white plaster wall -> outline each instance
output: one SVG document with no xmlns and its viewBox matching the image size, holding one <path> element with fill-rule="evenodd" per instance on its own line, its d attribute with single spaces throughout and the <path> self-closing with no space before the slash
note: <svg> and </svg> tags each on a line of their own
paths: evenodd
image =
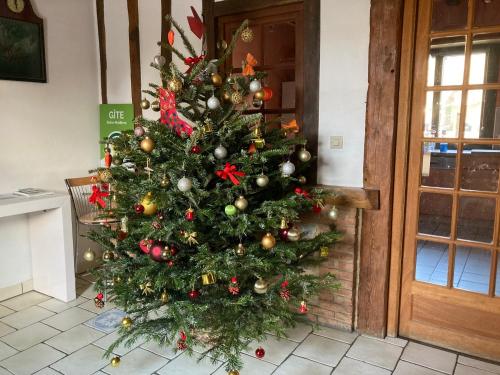
<svg viewBox="0 0 500 375">
<path fill-rule="evenodd" d="M 0 193 L 6 193 L 22 187 L 38 187 L 61 190 L 65 189 L 64 178 L 84 175 L 98 163 L 98 84 L 94 1 L 75 0 L 32 0 L 36 13 L 44 19 L 48 83 L 33 83 L 1 80 L 0 85 L 0 128 L 2 132 L 0 139 Z M 24 215 L 0 220 L 0 253 L 5 254 L 0 265 L 0 287 L 31 278 L 31 260 L 27 238 L 27 220 Z"/>
</svg>

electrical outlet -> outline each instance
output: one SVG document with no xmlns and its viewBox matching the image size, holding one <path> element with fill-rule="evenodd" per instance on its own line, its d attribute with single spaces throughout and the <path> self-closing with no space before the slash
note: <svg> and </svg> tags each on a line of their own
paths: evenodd
<svg viewBox="0 0 500 375">
<path fill-rule="evenodd" d="M 330 149 L 343 149 L 343 136 L 331 136 L 330 139 Z"/>
</svg>

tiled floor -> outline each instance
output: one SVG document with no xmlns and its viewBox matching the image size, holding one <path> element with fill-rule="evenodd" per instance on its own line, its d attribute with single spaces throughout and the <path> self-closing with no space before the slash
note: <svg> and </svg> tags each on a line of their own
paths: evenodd
<svg viewBox="0 0 500 375">
<path fill-rule="evenodd" d="M 24 374 L 50 375 L 64 374 L 73 375 L 99 374 L 164 375 L 225 375 L 224 363 L 206 360 L 198 364 L 196 359 L 150 342 L 138 342 L 130 348 L 119 346 L 114 353 L 122 357 L 119 368 L 109 367 L 109 360 L 102 358 L 106 348 L 116 338 L 116 333 L 109 328 L 109 323 L 118 324 L 122 315 L 111 303 L 104 310 L 96 310 L 92 300 L 95 294 L 86 280 L 78 279 L 78 299 L 70 303 L 64 303 L 35 292 L 31 292 L 0 303 L 0 375 Z M 468 375 L 485 375 L 500 374 L 500 364 L 494 364 L 400 339 L 388 338 L 383 340 L 327 328 L 313 332 L 310 326 L 302 325 L 288 332 L 288 339 L 279 340 L 271 334 L 264 343 L 254 343 L 248 352 L 243 354 L 244 367 L 240 375 L 331 375 L 441 375 L 445 374 Z M 261 345 L 267 350 L 264 360 L 257 360 L 253 354 L 254 348 Z"/>
</svg>

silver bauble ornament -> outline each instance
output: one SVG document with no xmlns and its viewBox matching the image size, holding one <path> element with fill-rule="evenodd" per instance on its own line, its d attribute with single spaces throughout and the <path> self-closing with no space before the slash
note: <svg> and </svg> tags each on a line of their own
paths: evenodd
<svg viewBox="0 0 500 375">
<path fill-rule="evenodd" d="M 141 126 L 136 126 L 134 129 L 134 134 L 136 137 L 140 137 L 144 135 L 145 133 L 145 131 L 143 127 Z"/>
<path fill-rule="evenodd" d="M 164 56 L 160 55 L 156 55 L 154 58 L 154 60 L 155 64 L 161 67 L 166 64 L 166 58 Z"/>
<path fill-rule="evenodd" d="M 214 150 L 214 155 L 218 160 L 223 159 L 227 157 L 228 152 L 226 148 L 224 146 L 220 145 Z"/>
<path fill-rule="evenodd" d="M 220 107 L 220 102 L 218 98 L 214 96 L 212 96 L 208 99 L 207 104 L 208 108 L 212 110 L 214 110 Z"/>
<path fill-rule="evenodd" d="M 260 81 L 258 80 L 252 80 L 249 86 L 250 92 L 254 93 L 260 90 L 261 90 L 262 86 Z"/>
<path fill-rule="evenodd" d="M 180 179 L 179 180 L 177 184 L 178 189 L 183 192 L 187 192 L 191 190 L 192 186 L 192 180 L 186 177 L 184 177 Z"/>
<path fill-rule="evenodd" d="M 292 162 L 288 161 L 281 165 L 281 171 L 283 176 L 287 177 L 293 174 L 295 170 L 295 166 Z"/>
<path fill-rule="evenodd" d="M 89 248 L 83 253 L 83 257 L 85 261 L 92 262 L 95 258 L 95 252 L 90 248 Z"/>
<path fill-rule="evenodd" d="M 241 211 L 244 211 L 248 206 L 248 202 L 244 196 L 241 196 L 235 200 L 234 205 L 235 207 Z"/>
<path fill-rule="evenodd" d="M 254 108 L 261 108 L 263 104 L 263 100 L 253 99 L 252 104 Z"/>
<path fill-rule="evenodd" d="M 296 228 L 294 227 L 289 229 L 287 235 L 287 239 L 290 241 L 298 241 L 300 238 L 300 231 Z"/>
<path fill-rule="evenodd" d="M 333 206 L 328 213 L 328 215 L 329 219 L 333 220 L 337 220 L 338 216 L 338 209 L 334 206 Z"/>
<path fill-rule="evenodd" d="M 269 181 L 269 179 L 266 175 L 262 174 L 258 176 L 256 180 L 256 184 L 260 187 L 264 187 L 268 185 Z"/>
<path fill-rule="evenodd" d="M 304 148 L 298 152 L 298 156 L 299 160 L 303 162 L 307 162 L 311 159 L 311 155 L 309 151 Z"/>
</svg>

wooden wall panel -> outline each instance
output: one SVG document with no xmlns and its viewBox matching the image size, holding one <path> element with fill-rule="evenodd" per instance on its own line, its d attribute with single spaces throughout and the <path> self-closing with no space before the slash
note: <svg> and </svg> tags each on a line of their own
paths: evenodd
<svg viewBox="0 0 500 375">
<path fill-rule="evenodd" d="M 107 68 L 106 45 L 106 36 L 104 16 L 104 0 L 96 0 L 96 10 L 98 33 L 99 52 L 100 62 L 100 73 L 101 95 L 101 100 L 102 104 L 107 104 L 108 101 L 107 96 Z"/>
<path fill-rule="evenodd" d="M 364 188 L 380 189 L 380 211 L 363 211 L 362 239 L 360 259 L 357 327 L 359 331 L 382 337 L 386 332 L 390 250 L 391 240 L 392 212 L 392 197 L 394 177 L 395 145 L 399 76 L 401 46 L 403 0 L 371 0 L 369 63 L 369 83 L 366 118 L 364 167 Z"/>
<path fill-rule="evenodd" d="M 134 108 L 134 116 L 138 116 L 142 114 L 142 110 L 140 103 L 142 97 L 141 88 L 141 77 L 140 54 L 139 27 L 139 21 L 138 0 L 127 0 L 128 15 L 129 21 L 129 49 L 130 59 L 131 81 L 132 100 Z"/>
</svg>

